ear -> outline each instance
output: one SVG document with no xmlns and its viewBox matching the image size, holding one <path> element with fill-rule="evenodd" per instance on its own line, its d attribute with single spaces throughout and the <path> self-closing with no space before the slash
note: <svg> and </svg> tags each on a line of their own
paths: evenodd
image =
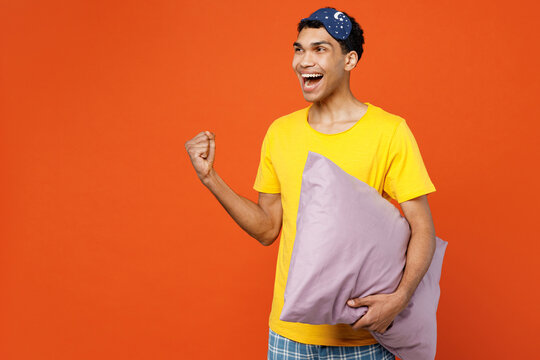
<svg viewBox="0 0 540 360">
<path fill-rule="evenodd" d="M 356 65 L 358 61 L 358 56 L 357 52 L 353 50 L 354 51 L 351 51 L 345 55 L 345 70 L 349 71 L 353 69 Z"/>
</svg>

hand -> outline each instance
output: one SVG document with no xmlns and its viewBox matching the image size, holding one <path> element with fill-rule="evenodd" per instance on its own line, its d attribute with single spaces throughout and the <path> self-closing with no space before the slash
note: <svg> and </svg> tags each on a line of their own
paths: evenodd
<svg viewBox="0 0 540 360">
<path fill-rule="evenodd" d="M 349 300 L 347 304 L 352 307 L 368 306 L 368 310 L 361 318 L 351 325 L 354 330 L 364 329 L 374 331 L 382 334 L 387 330 L 394 319 L 402 310 L 406 308 L 408 301 L 400 294 L 395 292 L 390 294 L 375 294 L 361 298 L 357 298 Z M 355 302 L 351 306 L 350 302 L 351 300 Z"/>
<path fill-rule="evenodd" d="M 186 142 L 185 146 L 198 177 L 202 181 L 209 176 L 213 169 L 215 153 L 215 134 L 209 131 L 202 131 L 194 137 Z"/>
</svg>

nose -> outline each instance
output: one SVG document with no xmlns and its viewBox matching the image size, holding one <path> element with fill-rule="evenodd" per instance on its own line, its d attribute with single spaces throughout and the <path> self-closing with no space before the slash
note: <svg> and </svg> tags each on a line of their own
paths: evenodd
<svg viewBox="0 0 540 360">
<path fill-rule="evenodd" d="M 313 65 L 313 60 L 310 51 L 306 51 L 302 56 L 300 63 L 301 66 L 304 67 L 308 67 Z"/>
</svg>

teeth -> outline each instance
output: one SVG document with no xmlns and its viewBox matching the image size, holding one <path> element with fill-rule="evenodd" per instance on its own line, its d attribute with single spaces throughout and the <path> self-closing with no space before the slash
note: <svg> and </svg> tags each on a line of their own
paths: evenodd
<svg viewBox="0 0 540 360">
<path fill-rule="evenodd" d="M 322 76 L 322 74 L 302 74 L 302 77 L 306 78 L 311 77 L 315 77 Z"/>
</svg>

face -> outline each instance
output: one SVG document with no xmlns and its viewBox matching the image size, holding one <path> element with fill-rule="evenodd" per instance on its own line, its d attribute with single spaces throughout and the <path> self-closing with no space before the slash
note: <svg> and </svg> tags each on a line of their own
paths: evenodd
<svg viewBox="0 0 540 360">
<path fill-rule="evenodd" d="M 328 33 L 324 27 L 320 28 L 306 28 L 302 29 L 293 45 L 294 51 L 292 66 L 300 82 L 301 87 L 305 99 L 310 102 L 320 101 L 335 93 L 340 87 L 347 86 L 348 72 L 355 66 L 350 64 L 350 56 L 343 54 L 339 43 Z"/>
</svg>

